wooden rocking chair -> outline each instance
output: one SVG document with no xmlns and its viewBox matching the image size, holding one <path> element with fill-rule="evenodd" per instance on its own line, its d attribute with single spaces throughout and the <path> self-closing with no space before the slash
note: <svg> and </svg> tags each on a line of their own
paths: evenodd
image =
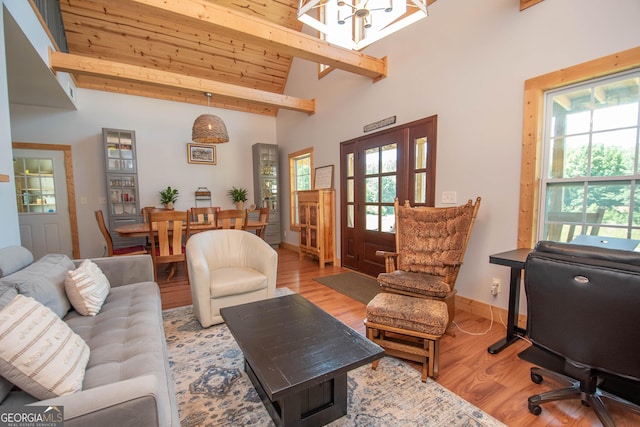
<svg viewBox="0 0 640 427">
<path fill-rule="evenodd" d="M 377 255 L 385 257 L 385 272 L 377 276 L 382 291 L 444 301 L 448 307 L 449 322 L 453 321 L 455 309 L 455 284 L 478 210 L 482 198 L 478 197 L 474 205 L 470 199 L 465 205 L 449 207 L 410 207 L 407 200 L 403 207 L 395 199 L 396 233 L 396 252 L 376 251 Z"/>
</svg>

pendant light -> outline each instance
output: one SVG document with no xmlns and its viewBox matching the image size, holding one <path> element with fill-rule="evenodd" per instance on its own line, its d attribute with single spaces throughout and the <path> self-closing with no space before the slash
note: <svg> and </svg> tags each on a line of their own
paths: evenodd
<svg viewBox="0 0 640 427">
<path fill-rule="evenodd" d="M 225 124 L 220 117 L 210 114 L 203 114 L 196 118 L 193 124 L 192 131 L 192 142 L 213 144 L 220 143 L 225 143 L 229 141 L 228 133 Z M 207 97 L 207 102 L 208 108 L 212 95 L 208 91 L 203 94 Z"/>
</svg>

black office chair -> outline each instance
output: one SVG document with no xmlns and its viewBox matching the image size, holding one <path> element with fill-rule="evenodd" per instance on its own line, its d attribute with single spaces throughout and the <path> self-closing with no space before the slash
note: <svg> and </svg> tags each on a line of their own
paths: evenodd
<svg viewBox="0 0 640 427">
<path fill-rule="evenodd" d="M 527 324 L 529 338 L 535 347 L 540 348 L 560 361 L 560 373 L 537 367 L 531 368 L 531 380 L 539 385 L 545 375 L 570 386 L 528 397 L 528 410 L 537 416 L 541 413 L 540 404 L 556 400 L 579 399 L 586 405 L 591 407 L 605 427 L 615 425 L 602 400 L 621 405 L 640 414 L 640 406 L 606 390 L 609 382 L 621 383 L 637 391 L 640 381 L 640 253 L 544 241 L 538 244 L 525 263 L 525 289 L 527 296 L 528 317 Z"/>
</svg>

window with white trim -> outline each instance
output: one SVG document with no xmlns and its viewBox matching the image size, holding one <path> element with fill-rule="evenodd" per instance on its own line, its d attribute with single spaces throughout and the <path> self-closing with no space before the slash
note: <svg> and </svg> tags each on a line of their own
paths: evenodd
<svg viewBox="0 0 640 427">
<path fill-rule="evenodd" d="M 638 162 L 640 139 L 640 69 L 547 92 L 545 96 L 545 109 L 543 157 L 541 176 L 539 240 L 572 241 L 581 235 L 640 240 L 640 175 Z"/>
</svg>

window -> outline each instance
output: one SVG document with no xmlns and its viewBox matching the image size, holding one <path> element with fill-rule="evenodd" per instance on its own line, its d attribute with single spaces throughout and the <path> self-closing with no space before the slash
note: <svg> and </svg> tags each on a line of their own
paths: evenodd
<svg viewBox="0 0 640 427">
<path fill-rule="evenodd" d="M 593 79 L 633 70 L 640 69 L 640 47 L 636 47 L 573 66 L 565 68 L 532 78 L 525 81 L 525 86 L 523 104 L 523 121 L 520 196 L 517 243 L 518 248 L 532 248 L 543 232 L 538 232 L 539 223 L 538 218 L 545 213 L 539 212 L 541 195 L 540 174 L 540 166 L 543 161 L 540 155 L 543 149 L 543 107 L 546 91 L 554 90 Z"/>
<path fill-rule="evenodd" d="M 545 117 L 541 182 L 540 213 L 540 239 L 569 242 L 581 234 L 640 240 L 640 175 L 638 161 L 640 97 L 640 71 L 636 70 L 548 92 L 545 97 Z"/>
<path fill-rule="evenodd" d="M 290 207 L 291 229 L 296 230 L 299 222 L 298 209 L 297 191 L 312 189 L 312 181 L 314 168 L 313 165 L 313 148 L 308 148 L 289 154 L 290 193 Z"/>
<path fill-rule="evenodd" d="M 18 213 L 56 213 L 56 193 L 54 184 L 53 165 L 53 159 L 49 158 L 38 158 L 16 157 L 14 160 L 14 166 L 16 193 L 18 209 Z"/>
</svg>

